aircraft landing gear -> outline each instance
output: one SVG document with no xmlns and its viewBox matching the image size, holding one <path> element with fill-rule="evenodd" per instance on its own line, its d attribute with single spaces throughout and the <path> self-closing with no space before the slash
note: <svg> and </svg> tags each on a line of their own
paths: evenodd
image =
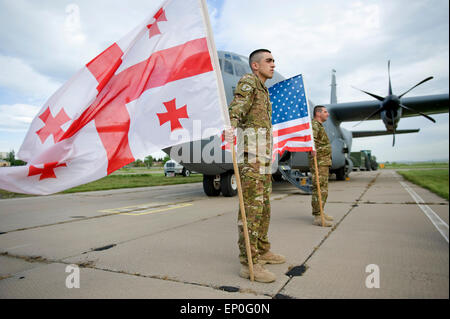
<svg viewBox="0 0 450 319">
<path fill-rule="evenodd" d="M 346 167 L 341 167 L 341 168 L 335 171 L 336 177 L 336 178 L 338 181 L 342 181 L 345 180 L 346 175 L 345 168 Z"/>
<path fill-rule="evenodd" d="M 221 191 L 224 197 L 232 197 L 236 195 L 238 191 L 237 186 L 236 178 L 234 172 L 228 172 L 226 173 L 221 175 L 220 185 Z"/>
<path fill-rule="evenodd" d="M 219 196 L 221 192 L 221 190 L 220 175 L 204 175 L 203 178 L 203 188 L 206 195 L 212 197 Z"/>
</svg>

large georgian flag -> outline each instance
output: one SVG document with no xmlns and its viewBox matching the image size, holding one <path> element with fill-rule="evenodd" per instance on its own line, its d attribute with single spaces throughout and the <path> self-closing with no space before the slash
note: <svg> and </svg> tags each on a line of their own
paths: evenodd
<svg viewBox="0 0 450 319">
<path fill-rule="evenodd" d="M 203 131 L 207 129 L 221 131 L 229 122 L 222 82 L 215 49 L 204 0 L 167 0 L 152 15 L 123 38 L 112 45 L 91 61 L 65 84 L 47 101 L 34 120 L 18 153 L 18 157 L 27 162 L 27 166 L 0 168 L 0 188 L 15 192 L 34 194 L 50 194 L 102 178 L 138 158 L 143 158 L 149 154 L 178 143 L 173 133 L 181 129 L 192 133 L 195 121 L 199 119 Z"/>
</svg>

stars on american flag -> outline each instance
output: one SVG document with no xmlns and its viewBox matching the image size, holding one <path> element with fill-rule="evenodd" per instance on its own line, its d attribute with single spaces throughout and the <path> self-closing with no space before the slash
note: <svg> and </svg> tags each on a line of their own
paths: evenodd
<svg viewBox="0 0 450 319">
<path fill-rule="evenodd" d="M 306 99 L 303 88 L 303 82 L 300 75 L 274 85 L 269 90 L 270 97 L 273 104 L 272 107 L 272 119 L 273 124 L 278 124 L 283 122 L 297 119 L 308 116 Z"/>
</svg>

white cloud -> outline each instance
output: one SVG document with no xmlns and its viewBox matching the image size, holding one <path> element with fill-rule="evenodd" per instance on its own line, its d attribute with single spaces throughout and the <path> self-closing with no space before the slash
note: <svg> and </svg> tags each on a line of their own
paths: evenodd
<svg viewBox="0 0 450 319">
<path fill-rule="evenodd" d="M 320 2 L 288 1 L 279 2 L 267 0 L 255 2 L 251 1 L 228 0 L 224 2 L 223 9 L 218 19 L 215 37 L 219 48 L 246 55 L 257 48 L 264 47 L 272 50 L 276 59 L 277 71 L 288 77 L 301 73 L 306 76 L 310 98 L 317 103 L 328 103 L 330 93 L 329 89 L 331 69 L 336 69 L 338 78 L 338 99 L 344 101 L 365 99 L 363 95 L 352 89 L 351 85 L 363 87 L 367 90 L 382 90 L 383 96 L 387 91 L 387 60 L 392 59 L 392 74 L 395 79 L 395 87 L 407 89 L 427 76 L 432 74 L 436 77 L 431 90 L 429 85 L 425 93 L 419 88 L 410 94 L 431 94 L 439 89 L 441 93 L 448 92 L 448 0 L 426 1 L 415 1 L 413 5 L 406 0 L 388 1 L 343 1 L 321 0 Z M 415 77 L 417 82 L 411 83 Z"/>
<path fill-rule="evenodd" d="M 24 104 L 16 104 L 12 105 L 0 105 L 0 132 L 27 132 L 29 126 L 33 119 L 37 114 L 41 108 L 37 106 Z"/>
<path fill-rule="evenodd" d="M 22 59 L 29 65 L 40 73 L 62 82 L 66 80 L 88 62 L 114 42 L 118 40 L 145 18 L 153 12 L 157 3 L 153 1 L 137 0 L 131 2 L 98 0 L 94 1 L 80 0 L 75 2 L 44 0 L 39 1 L 21 0 L 12 1 L 6 0 L 0 0 L 0 20 L 3 27 L 0 30 L 1 54 Z"/>
<path fill-rule="evenodd" d="M 0 54 L 0 68 L 2 71 L 0 74 L 0 86 L 9 90 L 13 90 L 17 91 L 25 96 L 34 98 L 35 99 L 45 99 L 47 98 L 58 89 L 61 84 L 53 80 L 52 79 L 37 72 L 34 69 L 19 58 L 2 56 Z"/>
</svg>

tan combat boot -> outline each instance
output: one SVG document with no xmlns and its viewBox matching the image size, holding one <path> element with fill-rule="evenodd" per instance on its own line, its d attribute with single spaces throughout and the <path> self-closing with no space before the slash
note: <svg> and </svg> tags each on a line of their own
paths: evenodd
<svg viewBox="0 0 450 319">
<path fill-rule="evenodd" d="M 257 263 L 253 265 L 253 269 L 254 279 L 255 281 L 264 283 L 268 283 L 272 282 L 276 280 L 276 275 L 264 268 L 262 264 Z M 246 265 L 241 265 L 241 269 L 239 275 L 243 278 L 249 279 L 250 277 L 249 267 Z"/>
<path fill-rule="evenodd" d="M 314 216 L 314 218 L 313 225 L 320 226 L 322 226 L 322 220 L 320 215 L 318 215 Z M 324 218 L 324 222 L 323 226 L 326 227 L 332 227 L 332 223 L 329 222 L 325 219 L 327 218 Z"/>
<path fill-rule="evenodd" d="M 258 260 L 260 264 L 280 264 L 285 263 L 286 259 L 285 257 L 279 254 L 274 254 L 273 252 L 269 251 L 259 257 L 259 260 Z"/>
<path fill-rule="evenodd" d="M 324 216 L 325 220 L 330 221 L 334 221 L 334 218 L 331 216 L 324 213 Z"/>
</svg>

